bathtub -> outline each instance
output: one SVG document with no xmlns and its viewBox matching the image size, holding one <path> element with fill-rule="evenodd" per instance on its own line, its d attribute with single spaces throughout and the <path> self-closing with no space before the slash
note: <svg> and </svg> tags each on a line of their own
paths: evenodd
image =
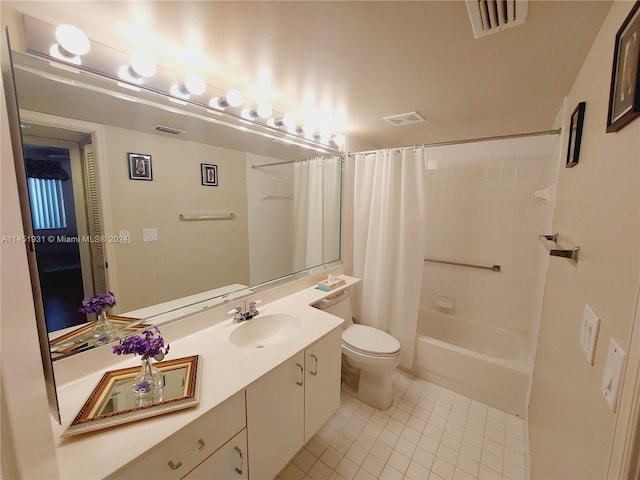
<svg viewBox="0 0 640 480">
<path fill-rule="evenodd" d="M 512 330 L 490 326 L 443 312 L 422 308 L 419 315 L 413 365 L 411 372 L 422 378 L 508 413 L 523 417 L 526 409 L 531 372 L 531 364 L 526 338 Z"/>
</svg>

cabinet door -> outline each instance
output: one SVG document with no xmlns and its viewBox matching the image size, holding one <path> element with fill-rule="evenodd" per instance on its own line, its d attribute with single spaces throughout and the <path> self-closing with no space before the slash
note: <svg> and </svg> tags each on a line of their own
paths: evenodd
<svg viewBox="0 0 640 480">
<path fill-rule="evenodd" d="M 337 409 L 340 403 L 341 361 L 341 328 L 337 328 L 324 337 L 305 351 L 305 444 L 315 435 Z"/>
<path fill-rule="evenodd" d="M 244 429 L 225 444 L 196 468 L 183 478 L 189 480 L 211 479 L 216 480 L 220 479 L 231 480 L 244 480 L 248 479 L 246 454 L 247 450 L 247 436 L 246 429 Z"/>
<path fill-rule="evenodd" d="M 303 445 L 304 433 L 304 352 L 296 355 L 259 379 L 247 388 L 247 418 L 249 465 L 249 474 L 252 479 L 273 479 L 278 473 Z"/>
</svg>

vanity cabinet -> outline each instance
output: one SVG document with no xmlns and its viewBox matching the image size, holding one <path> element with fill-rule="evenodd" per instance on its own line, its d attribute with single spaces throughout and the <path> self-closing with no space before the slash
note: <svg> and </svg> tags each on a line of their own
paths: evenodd
<svg viewBox="0 0 640 480">
<path fill-rule="evenodd" d="M 305 388 L 304 445 L 322 428 L 339 406 L 340 402 L 342 330 L 342 329 L 336 328 L 312 346 L 305 350 Z"/>
<path fill-rule="evenodd" d="M 258 480 L 274 478 L 278 473 L 322 426 L 339 406 L 340 390 L 341 328 L 336 328 L 308 348 L 294 356 L 262 377 L 247 388 L 247 410 L 249 469 L 250 478 Z"/>
<path fill-rule="evenodd" d="M 242 451 L 242 460 L 246 463 L 245 458 L 246 446 L 237 444 L 243 437 L 235 438 L 244 432 L 246 427 L 245 404 L 245 393 L 241 391 L 175 433 L 144 454 L 123 467 L 108 478 L 138 480 L 144 478 L 176 480 L 184 477 L 191 472 L 190 479 L 203 477 L 194 469 L 206 460 L 209 466 L 202 465 L 203 471 L 210 467 L 213 471 L 234 472 L 233 476 L 229 475 L 218 477 L 227 479 L 238 478 L 247 478 L 235 473 L 235 469 L 240 463 L 240 455 L 235 449 L 236 444 Z"/>
</svg>

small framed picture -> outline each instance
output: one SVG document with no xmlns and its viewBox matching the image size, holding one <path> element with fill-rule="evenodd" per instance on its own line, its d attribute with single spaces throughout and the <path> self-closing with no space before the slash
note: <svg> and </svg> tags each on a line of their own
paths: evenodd
<svg viewBox="0 0 640 480">
<path fill-rule="evenodd" d="M 146 180 L 150 181 L 153 179 L 152 174 L 152 162 L 151 155 L 134 153 L 128 153 L 129 171 L 129 177 L 133 180 Z"/>
<path fill-rule="evenodd" d="M 640 115 L 640 71 L 639 67 L 640 59 L 640 1 L 636 1 L 629 14 L 616 34 L 609 102 L 607 125 L 606 133 L 618 131 Z"/>
<path fill-rule="evenodd" d="M 201 164 L 201 175 L 202 185 L 207 186 L 218 186 L 218 178 L 217 165 L 207 164 Z"/>
<path fill-rule="evenodd" d="M 566 163 L 566 167 L 569 168 L 573 167 L 578 164 L 583 126 L 586 104 L 585 102 L 580 102 L 573 112 L 571 116 L 569 134 L 568 150 Z"/>
</svg>

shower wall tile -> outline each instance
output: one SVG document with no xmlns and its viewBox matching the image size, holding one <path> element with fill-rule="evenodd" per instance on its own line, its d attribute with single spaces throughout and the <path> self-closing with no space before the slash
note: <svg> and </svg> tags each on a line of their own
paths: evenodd
<svg viewBox="0 0 640 480">
<path fill-rule="evenodd" d="M 537 237 L 551 228 L 553 205 L 533 198 L 533 193 L 554 183 L 558 158 L 556 137 L 536 137 L 431 148 L 427 153 L 427 240 L 425 246 L 425 257 L 468 263 L 487 265 L 500 264 L 503 271 L 499 273 L 425 262 L 421 301 L 424 307 L 433 309 L 436 292 L 455 296 L 454 314 L 493 325 L 512 328 L 534 334 L 537 327 L 543 275 L 540 270 L 546 268 L 547 253 Z"/>
</svg>

